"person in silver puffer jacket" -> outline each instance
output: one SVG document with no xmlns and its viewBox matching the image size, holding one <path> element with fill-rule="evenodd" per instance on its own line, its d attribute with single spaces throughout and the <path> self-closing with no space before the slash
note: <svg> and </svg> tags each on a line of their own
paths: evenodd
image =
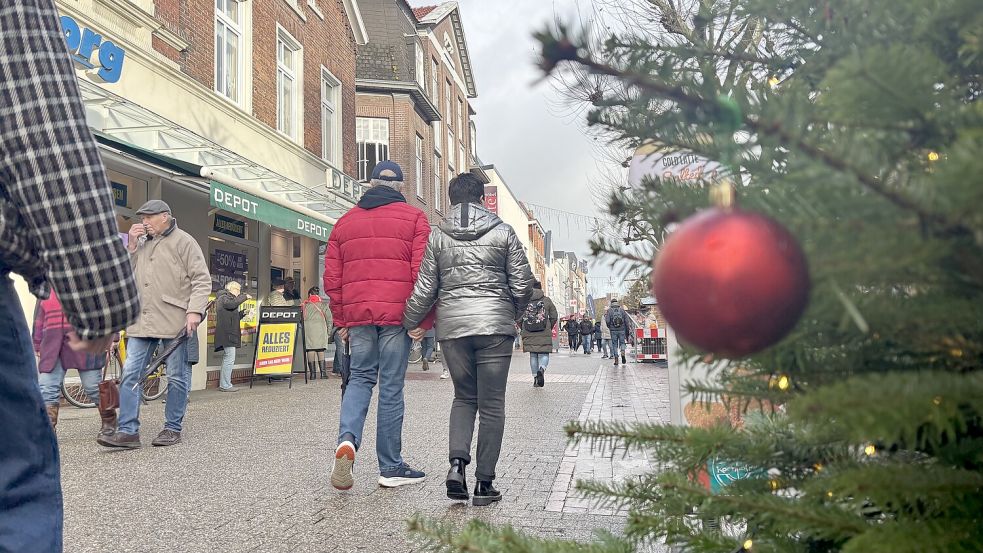
<svg viewBox="0 0 983 553">
<path fill-rule="evenodd" d="M 482 206 L 484 193 L 483 184 L 471 173 L 462 173 L 449 184 L 449 196 L 453 207 L 437 232 L 432 232 L 413 292 L 406 305 L 403 325 L 416 338 L 425 332 L 417 327 L 436 305 L 437 336 L 455 387 L 455 396 L 450 416 L 449 455 L 451 468 L 446 481 L 448 498 L 469 500 L 464 468 L 471 462 L 471 443 L 476 417 L 480 412 L 474 505 L 487 505 L 500 500 L 502 495 L 492 486 L 503 440 L 505 393 L 515 335 L 515 322 L 524 311 L 533 292 L 534 278 L 522 246 L 513 228 Z"/>
</svg>

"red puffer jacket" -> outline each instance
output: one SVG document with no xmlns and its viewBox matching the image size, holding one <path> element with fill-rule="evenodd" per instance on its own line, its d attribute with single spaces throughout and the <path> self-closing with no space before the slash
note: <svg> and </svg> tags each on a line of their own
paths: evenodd
<svg viewBox="0 0 983 553">
<path fill-rule="evenodd" d="M 330 298 L 330 307 L 336 327 L 370 326 L 401 326 L 406 301 L 412 292 L 424 254 L 431 229 L 426 216 L 422 211 L 407 204 L 404 197 L 394 189 L 386 186 L 375 186 L 365 193 L 357 206 L 339 219 L 330 236 L 325 256 L 324 291 Z M 429 317 L 425 329 L 433 325 Z"/>
</svg>

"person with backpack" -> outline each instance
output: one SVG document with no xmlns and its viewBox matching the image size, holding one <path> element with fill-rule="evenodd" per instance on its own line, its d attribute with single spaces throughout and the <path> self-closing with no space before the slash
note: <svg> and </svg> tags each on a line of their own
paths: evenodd
<svg viewBox="0 0 983 553">
<path fill-rule="evenodd" d="M 576 315 L 572 315 L 566 322 L 565 328 L 568 335 L 568 344 L 572 353 L 576 352 L 580 345 L 579 336 L 580 338 L 579 327 L 579 322 Z"/>
<path fill-rule="evenodd" d="M 533 284 L 533 293 L 529 303 L 520 320 L 523 351 L 530 354 L 530 366 L 534 378 L 533 387 L 544 387 L 544 375 L 549 363 L 553 345 L 552 329 L 557 325 L 558 314 L 555 306 L 551 299 L 544 294 L 541 283 L 537 280 Z"/>
<path fill-rule="evenodd" d="M 627 334 L 629 329 L 629 317 L 617 300 L 612 300 L 610 308 L 605 316 L 607 324 L 611 332 L 611 345 L 612 349 L 611 354 L 613 356 L 616 367 L 619 363 L 619 351 L 620 353 L 620 363 L 625 365 L 626 361 L 625 353 L 626 353 Z"/>
<path fill-rule="evenodd" d="M 593 349 L 593 345 L 594 323 L 585 312 L 579 324 L 579 329 L 581 337 L 584 353 L 590 355 Z"/>
</svg>

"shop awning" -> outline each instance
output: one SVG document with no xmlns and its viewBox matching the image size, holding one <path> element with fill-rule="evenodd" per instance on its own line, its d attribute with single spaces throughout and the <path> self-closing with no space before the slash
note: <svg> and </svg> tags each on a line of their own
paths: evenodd
<svg viewBox="0 0 983 553">
<path fill-rule="evenodd" d="M 210 181 L 210 205 L 239 216 L 255 220 L 300 235 L 309 237 L 319 241 L 326 242 L 336 221 L 301 206 L 293 206 L 274 195 L 249 187 L 241 183 Z"/>
<path fill-rule="evenodd" d="M 95 129 L 90 129 L 96 141 L 100 144 L 151 164 L 174 172 L 200 178 L 202 166 L 184 161 L 148 150 L 118 139 Z"/>
</svg>

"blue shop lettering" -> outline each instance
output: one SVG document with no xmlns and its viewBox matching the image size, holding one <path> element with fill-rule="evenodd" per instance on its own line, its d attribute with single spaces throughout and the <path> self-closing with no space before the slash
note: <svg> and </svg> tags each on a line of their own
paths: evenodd
<svg viewBox="0 0 983 553">
<path fill-rule="evenodd" d="M 82 28 L 71 16 L 61 16 L 61 22 L 62 28 L 69 51 L 77 63 L 88 69 L 96 69 L 91 60 L 93 53 L 98 50 L 98 58 L 99 66 L 96 74 L 103 81 L 107 83 L 115 83 L 120 80 L 126 52 L 109 40 L 105 40 L 98 34 L 88 28 Z"/>
</svg>

